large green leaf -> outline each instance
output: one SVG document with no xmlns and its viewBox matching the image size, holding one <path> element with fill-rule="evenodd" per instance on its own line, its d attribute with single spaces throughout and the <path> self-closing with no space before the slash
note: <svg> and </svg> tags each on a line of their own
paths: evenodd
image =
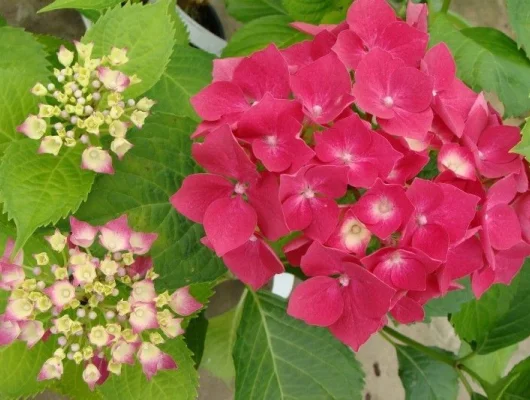
<svg viewBox="0 0 530 400">
<path fill-rule="evenodd" d="M 405 346 L 396 346 L 399 366 L 399 375 L 405 389 L 406 396 L 405 400 L 456 400 L 458 393 L 458 378 L 456 370 L 449 365 L 433 359 L 422 352 L 411 347 Z"/>
<path fill-rule="evenodd" d="M 333 0 L 282 0 L 283 5 L 287 12 L 294 20 L 312 23 L 319 23 L 327 12 L 328 12 L 333 5 Z"/>
<path fill-rule="evenodd" d="M 8 213 L 9 218 L 14 220 L 18 230 L 17 241 L 17 248 L 21 247 L 38 227 L 54 223 L 71 213 L 76 211 L 79 206 L 87 197 L 93 182 L 95 174 L 91 171 L 82 170 L 80 166 L 82 147 L 64 148 L 58 156 L 46 154 L 37 154 L 39 142 L 29 139 L 25 139 L 11 144 L 6 151 L 0 167 L 0 188 L 4 205 L 4 212 Z"/>
<path fill-rule="evenodd" d="M 61 9 L 71 8 L 76 9 L 83 9 L 98 10 L 108 8 L 122 3 L 122 0 L 55 0 L 54 2 L 43 8 L 38 13 L 45 12 Z"/>
<path fill-rule="evenodd" d="M 452 316 L 451 322 L 460 337 L 470 343 L 477 353 L 486 354 L 517 343 L 530 335 L 530 288 L 530 263 L 528 260 L 519 274 L 509 286 L 496 284 L 478 300 L 474 300 L 464 305 L 460 311 Z"/>
<path fill-rule="evenodd" d="M 494 91 L 505 106 L 505 116 L 519 116 L 530 110 L 530 100 L 528 96 L 530 92 L 530 62 L 514 41 L 501 32 L 491 28 L 469 28 L 457 30 L 446 16 L 438 15 L 431 26 L 431 44 L 446 42 L 453 52 L 458 68 L 458 76 L 476 91 Z"/>
<path fill-rule="evenodd" d="M 509 19 L 514 32 L 515 32 L 519 46 L 523 47 L 528 53 L 530 50 L 530 3 L 526 0 L 506 0 Z"/>
<path fill-rule="evenodd" d="M 352 351 L 337 340 L 325 329 L 309 326 L 298 320 L 293 319 L 286 314 L 286 305 L 283 300 L 269 293 L 255 293 L 249 291 L 244 303 L 233 354 L 236 373 L 236 387 L 235 400 L 254 400 L 258 399 L 277 400 L 319 400 L 323 399 L 346 400 L 360 399 L 363 385 L 363 373 Z"/>
<path fill-rule="evenodd" d="M 45 49 L 29 34 L 20 29 L 9 27 L 1 27 L 0 32 L 0 149 L 0 156 L 4 152 L 7 145 L 14 141 L 25 137 L 16 131 L 16 127 L 22 123 L 29 114 L 37 111 L 37 98 L 30 93 L 30 89 L 39 81 L 45 83 L 49 74 Z"/>
<path fill-rule="evenodd" d="M 209 323 L 205 316 L 203 310 L 197 317 L 190 320 L 189 324 L 186 328 L 186 331 L 184 336 L 184 340 L 188 348 L 192 352 L 193 356 L 194 364 L 197 369 L 200 364 L 203 356 L 204 351 L 206 334 L 208 329 Z"/>
<path fill-rule="evenodd" d="M 163 351 L 171 355 L 179 367 L 173 370 L 165 370 L 159 371 L 149 382 L 146 378 L 138 364 L 133 366 L 123 365 L 121 376 L 111 375 L 103 385 L 98 387 L 98 392 L 100 392 L 105 399 L 120 400 L 195 400 L 197 396 L 198 375 L 194 367 L 194 363 L 191 353 L 182 339 L 169 340 L 160 347 Z"/>
<path fill-rule="evenodd" d="M 131 225 L 135 230 L 157 232 L 158 238 L 151 251 L 157 271 L 162 277 L 156 281 L 159 289 L 174 289 L 191 283 L 213 281 L 226 271 L 221 261 L 208 249 L 199 242 L 203 234 L 202 228 L 178 214 L 169 202 L 169 198 L 176 192 L 185 176 L 197 171 L 196 163 L 190 157 L 191 142 L 189 135 L 196 125 L 189 119 L 176 117 L 172 115 L 155 113 L 148 118 L 146 124 L 142 129 L 131 132 L 130 141 L 135 145 L 126 155 L 122 161 L 115 164 L 115 174 L 111 176 L 101 176 L 94 185 L 88 200 L 79 210 L 76 217 L 97 224 L 101 224 L 122 214 L 128 214 Z"/>
<path fill-rule="evenodd" d="M 188 46 L 176 45 L 168 65 L 159 82 L 150 90 L 145 94 L 151 98 L 156 99 L 156 104 L 152 110 L 180 116 L 184 116 L 192 118 L 198 118 L 189 101 L 190 97 L 194 95 L 211 81 L 212 66 L 213 56 L 200 50 Z"/>
<path fill-rule="evenodd" d="M 242 22 L 248 22 L 263 17 L 273 15 L 280 15 L 287 14 L 282 4 L 282 0 L 229 0 L 227 3 L 227 12 L 236 19 Z"/>
<path fill-rule="evenodd" d="M 174 34 L 174 23 L 169 14 L 169 6 L 172 0 L 160 0 L 153 4 L 143 6 L 139 4 L 128 4 L 122 7 L 118 5 L 103 15 L 85 35 L 82 40 L 86 43 L 94 42 L 93 57 L 99 57 L 109 53 L 112 47 L 122 47 L 128 49 L 129 62 L 122 66 L 120 70 L 129 75 L 135 74 L 143 81 L 130 87 L 125 93 L 130 97 L 137 97 L 152 87 L 160 78 L 165 69 L 170 57 L 175 43 Z"/>
<path fill-rule="evenodd" d="M 41 392 L 53 383 L 52 381 L 37 381 L 37 376 L 44 362 L 52 356 L 57 346 L 53 340 L 49 340 L 45 342 L 40 342 L 31 349 L 27 349 L 25 342 L 17 341 L 10 345 L 5 347 L 0 347 L 0 360 L 2 373 L 0 375 L 0 398 L 5 399 L 14 399 L 24 398 Z"/>
<path fill-rule="evenodd" d="M 464 359 L 462 363 L 463 364 L 478 374 L 482 379 L 491 384 L 495 384 L 503 376 L 511 357 L 518 347 L 517 345 L 513 345 L 485 355 L 474 355 L 469 358 Z M 469 355 L 472 351 L 471 347 L 465 342 L 463 341 L 459 352 L 459 356 L 462 357 Z"/>
<path fill-rule="evenodd" d="M 62 378 L 60 380 L 54 381 L 54 385 L 50 389 L 69 397 L 71 399 L 75 400 L 79 399 L 86 400 L 102 400 L 103 398 L 98 391 L 91 391 L 86 383 L 82 378 L 82 374 L 85 366 L 84 364 L 77 365 L 71 361 L 66 361 L 64 364 L 64 370 Z"/>
<path fill-rule="evenodd" d="M 308 36 L 290 27 L 289 23 L 293 21 L 290 17 L 281 15 L 273 15 L 260 18 L 252 21 L 245 25 L 234 34 L 223 52 L 223 57 L 243 56 L 264 48 L 271 43 L 275 43 L 278 47 L 283 48 L 308 38 Z"/>
<path fill-rule="evenodd" d="M 474 296 L 471 290 L 469 280 L 464 281 L 464 289 L 449 292 L 445 296 L 431 300 L 424 307 L 426 318 L 439 317 L 446 317 L 447 315 L 455 313 L 459 311 L 463 304 L 473 300 Z"/>
<path fill-rule="evenodd" d="M 223 314 L 209 320 L 209 327 L 206 335 L 205 348 L 201 367 L 206 369 L 213 375 L 228 383 L 233 379 L 235 375 L 234 364 L 232 355 L 240 313 L 235 310 L 231 310 Z"/>
<path fill-rule="evenodd" d="M 488 399 L 493 400 L 526 400 L 530 399 L 530 357 L 518 363 L 506 376 L 494 386 L 488 390 Z"/>
</svg>

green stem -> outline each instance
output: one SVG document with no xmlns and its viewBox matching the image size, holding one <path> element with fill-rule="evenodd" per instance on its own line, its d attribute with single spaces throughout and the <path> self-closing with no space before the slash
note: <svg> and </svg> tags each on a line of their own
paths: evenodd
<svg viewBox="0 0 530 400">
<path fill-rule="evenodd" d="M 451 2 L 451 0 L 444 0 L 443 3 L 441 10 L 442 13 L 447 13 L 449 10 Z"/>
<path fill-rule="evenodd" d="M 405 344 L 418 350 L 422 352 L 432 358 L 439 361 L 449 365 L 453 367 L 455 366 L 455 361 L 451 357 L 430 348 L 404 335 L 393 329 L 387 326 L 383 328 L 383 332 Z"/>
<path fill-rule="evenodd" d="M 457 368 L 456 370 L 458 375 L 466 390 L 472 398 L 473 394 L 473 390 L 468 380 L 464 374 L 461 370 Z"/>
<path fill-rule="evenodd" d="M 475 371 L 468 367 L 462 364 L 458 364 L 456 369 L 464 371 L 470 376 L 486 390 L 486 393 L 491 386 L 491 385 L 476 373 Z"/>
<path fill-rule="evenodd" d="M 468 354 L 462 357 L 457 360 L 456 359 L 457 364 L 463 363 L 463 362 L 472 358 L 477 354 L 475 353 L 477 352 L 473 351 Z"/>
</svg>

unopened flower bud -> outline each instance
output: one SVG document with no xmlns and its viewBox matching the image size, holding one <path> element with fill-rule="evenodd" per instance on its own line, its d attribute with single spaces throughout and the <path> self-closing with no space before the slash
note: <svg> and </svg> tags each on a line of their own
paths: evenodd
<svg viewBox="0 0 530 400">
<path fill-rule="evenodd" d="M 50 91 L 50 92 L 54 90 L 55 89 L 55 85 L 52 83 L 48 84 L 47 87 L 48 91 Z"/>
<path fill-rule="evenodd" d="M 92 311 L 90 311 L 88 315 L 89 319 L 94 320 L 98 317 L 97 316 L 96 312 Z"/>
<path fill-rule="evenodd" d="M 58 136 L 47 136 L 42 139 L 41 144 L 38 150 L 38 153 L 43 154 L 43 153 L 47 154 L 51 154 L 57 156 L 61 148 L 63 143 L 62 139 Z"/>
<path fill-rule="evenodd" d="M 146 97 L 145 97 L 138 101 L 138 102 L 136 106 L 138 110 L 146 112 L 149 111 L 154 105 L 155 103 L 156 102 Z"/>
<path fill-rule="evenodd" d="M 33 255 L 36 261 L 39 266 L 47 265 L 49 262 L 49 258 L 47 254 L 48 253 L 43 252 L 41 253 Z"/>
<path fill-rule="evenodd" d="M 68 67 L 72 64 L 74 57 L 74 53 L 67 49 L 62 45 L 61 46 L 58 53 L 58 59 L 59 61 L 63 66 Z"/>
<path fill-rule="evenodd" d="M 37 96 L 43 96 L 47 94 L 48 92 L 45 86 L 40 83 L 38 83 L 31 89 L 31 93 Z"/>
</svg>

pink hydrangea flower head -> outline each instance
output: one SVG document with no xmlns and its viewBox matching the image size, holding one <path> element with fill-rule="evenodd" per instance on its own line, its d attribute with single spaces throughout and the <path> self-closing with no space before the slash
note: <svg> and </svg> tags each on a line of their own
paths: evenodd
<svg viewBox="0 0 530 400">
<path fill-rule="evenodd" d="M 336 165 L 342 165 L 347 167 L 348 184 L 355 187 L 370 188 L 378 177 L 384 179 L 388 176 L 401 156 L 390 144 L 386 139 L 377 133 L 370 130 L 360 119 L 358 115 L 353 115 L 335 123 L 333 127 L 315 136 L 315 152 L 321 162 Z"/>
<path fill-rule="evenodd" d="M 354 204 L 353 209 L 358 217 L 367 227 L 367 228 L 381 239 L 386 239 L 393 233 L 403 228 L 407 223 L 414 210 L 413 206 L 407 197 L 403 188 L 399 185 L 384 184 L 381 180 L 377 180 L 373 187 L 369 190 Z"/>
<path fill-rule="evenodd" d="M 347 107 L 355 100 L 351 93 L 352 85 L 348 71 L 335 54 L 331 53 L 300 69 L 291 78 L 291 88 L 296 98 L 303 104 L 306 115 L 313 121 L 318 124 L 324 124 L 329 122 L 336 118 Z"/>
<path fill-rule="evenodd" d="M 344 168 L 335 166 L 323 166 L 318 165 L 302 167 L 295 175 L 282 175 L 280 185 L 280 198 L 287 225 L 291 230 L 303 230 L 307 236 L 315 240 L 325 242 L 334 230 L 339 213 L 339 208 L 334 199 L 342 197 L 346 191 Z"/>
<path fill-rule="evenodd" d="M 386 132 L 396 135 L 421 140 L 425 138 L 432 124 L 433 116 L 430 106 L 432 99 L 432 83 L 429 77 L 417 69 L 408 66 L 401 60 L 393 58 L 391 54 L 379 49 L 373 49 L 360 63 L 355 74 L 356 83 L 353 89 L 353 93 L 359 107 L 377 117 L 379 124 Z"/>
</svg>

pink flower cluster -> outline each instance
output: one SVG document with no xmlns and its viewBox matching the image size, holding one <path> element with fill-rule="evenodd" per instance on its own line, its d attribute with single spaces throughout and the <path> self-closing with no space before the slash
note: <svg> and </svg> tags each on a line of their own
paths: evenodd
<svg viewBox="0 0 530 400">
<path fill-rule="evenodd" d="M 289 314 L 313 325 L 326 327 L 338 338 L 355 349 L 387 323 L 387 312 L 404 324 L 424 319 L 423 305 L 429 300 L 462 288 L 457 280 L 471 275 L 473 291 L 478 297 L 495 282 L 509 283 L 521 268 L 524 258 L 530 254 L 530 198 L 526 165 L 520 156 L 509 151 L 521 140 L 518 128 L 503 125 L 500 115 L 487 103 L 483 94 L 476 94 L 455 76 L 455 62 L 445 43 L 427 49 L 427 5 L 409 3 L 406 22 L 399 20 L 385 0 L 355 0 L 348 13 L 347 21 L 335 26 L 293 25 L 315 37 L 280 51 L 273 45 L 248 57 L 215 60 L 212 83 L 191 99 L 194 108 L 203 120 L 194 134 L 193 157 L 207 172 L 188 176 L 170 201 L 179 212 L 195 222 L 203 224 L 206 234 L 205 242 L 238 278 L 256 290 L 285 268 L 270 243 L 282 240 L 285 257 L 291 265 L 300 267 L 308 279 L 294 289 L 288 308 Z M 436 172 L 430 177 L 421 172 L 427 165 Z"/>
<path fill-rule="evenodd" d="M 52 356 L 43 364 L 37 380 L 59 379 L 64 374 L 63 362 L 69 361 L 83 365 L 82 379 L 92 388 L 105 382 L 110 373 L 120 375 L 123 364 L 132 365 L 137 358 L 148 380 L 160 370 L 178 368 L 174 359 L 157 347 L 162 343 L 183 334 L 182 320 L 203 307 L 191 294 L 187 286 L 172 292 L 156 293 L 154 281 L 158 276 L 152 269 L 152 259 L 147 255 L 158 234 L 132 231 L 124 215 L 98 228 L 71 217 L 71 235 L 65 236 L 58 231 L 46 238 L 55 252 L 62 253 L 65 262 L 62 266 L 51 263 L 48 253 L 34 254 L 38 266 L 32 269 L 22 267 L 23 254 L 12 255 L 13 243 L 8 241 L 4 255 L 0 260 L 0 289 L 10 292 L 5 312 L 0 317 L 0 346 L 8 345 L 17 339 L 26 342 L 30 349 L 40 341 L 54 340 L 58 344 Z M 107 251 L 103 258 L 94 257 L 89 250 L 99 235 L 99 246 Z"/>
</svg>

